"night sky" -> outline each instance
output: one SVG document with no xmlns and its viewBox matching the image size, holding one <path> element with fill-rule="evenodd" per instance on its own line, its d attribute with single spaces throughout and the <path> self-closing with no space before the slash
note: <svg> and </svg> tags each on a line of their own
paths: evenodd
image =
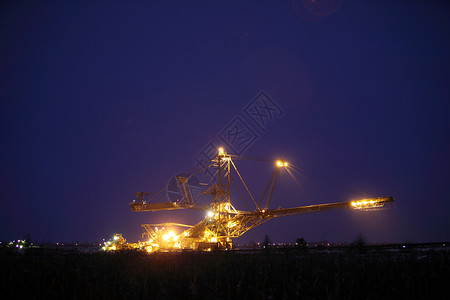
<svg viewBox="0 0 450 300">
<path fill-rule="evenodd" d="M 142 223 L 176 222 L 194 224 L 204 216 L 204 212 L 188 211 L 132 213 L 128 205 L 139 191 L 155 193 L 164 187 L 173 176 L 192 168 L 210 145 L 225 147 L 228 152 L 255 157 L 283 158 L 306 171 L 304 176 L 298 176 L 298 185 L 286 173 L 281 174 L 272 202 L 272 208 L 354 200 L 363 197 L 394 196 L 396 208 L 376 212 L 334 211 L 274 219 L 249 232 L 234 242 L 262 241 L 266 234 L 275 242 L 293 242 L 301 236 L 308 241 L 352 241 L 360 233 L 370 242 L 428 242 L 450 240 L 450 4 L 446 1 L 368 1 L 296 0 L 287 1 L 156 1 L 149 3 L 126 1 L 78 1 L 59 3 L 11 2 L 0 6 L 0 97 L 1 101 L 0 220 L 0 240 L 11 240 L 30 235 L 33 240 L 47 242 L 98 241 L 120 232 L 131 242 L 140 239 Z M 270 162 L 236 161 L 252 192 L 259 198 L 275 167 Z M 268 117 L 257 119 L 248 113 L 258 102 L 263 97 L 273 110 L 261 110 Z M 226 133 L 233 128 L 245 129 L 247 135 L 234 140 Z M 235 208 L 246 209 L 245 205 L 235 198 Z"/>
</svg>

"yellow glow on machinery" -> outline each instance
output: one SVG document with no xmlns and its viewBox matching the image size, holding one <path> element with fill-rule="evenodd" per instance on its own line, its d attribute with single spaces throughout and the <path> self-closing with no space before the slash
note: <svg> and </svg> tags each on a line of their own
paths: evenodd
<svg viewBox="0 0 450 300">
<path fill-rule="evenodd" d="M 279 168 L 283 167 L 287 167 L 288 165 L 288 163 L 282 160 L 278 160 L 276 163 L 276 164 Z"/>
<path fill-rule="evenodd" d="M 353 209 L 361 211 L 370 210 L 376 210 L 395 200 L 389 196 L 363 199 L 359 200 L 309 205 L 285 208 L 271 208 L 271 201 L 278 177 L 285 170 L 296 182 L 295 173 L 301 175 L 302 169 L 281 159 L 275 161 L 269 158 L 255 158 L 241 157 L 227 154 L 224 148 L 217 148 L 217 156 L 197 169 L 196 168 L 180 176 L 176 176 L 176 185 L 180 190 L 180 200 L 174 201 L 158 202 L 162 195 L 156 194 L 146 201 L 143 196 L 150 194 L 145 192 L 136 193 L 141 198 L 129 204 L 133 212 L 145 212 L 185 209 L 196 209 L 204 211 L 204 219 L 193 225 L 175 223 L 141 224 L 145 231 L 142 236 L 145 241 L 132 244 L 126 243 L 124 238 L 118 234 L 111 240 L 105 243 L 103 250 L 141 249 L 149 253 L 186 250 L 202 251 L 223 250 L 232 250 L 232 240 L 241 236 L 249 230 L 273 218 L 338 209 Z M 273 172 L 261 199 L 257 203 L 234 163 L 234 159 L 252 159 L 272 162 Z M 231 182 L 238 190 L 238 185 L 249 194 L 255 205 L 247 210 L 236 209 L 231 202 Z M 212 167 L 212 178 L 206 182 L 199 182 L 200 188 L 188 181 L 192 174 L 196 174 Z M 211 202 L 207 204 L 198 202 L 198 194 L 211 196 Z M 180 226 L 185 228 L 179 230 Z"/>
<path fill-rule="evenodd" d="M 366 209 L 379 208 L 384 206 L 384 202 L 380 201 L 375 199 L 365 199 L 351 202 L 352 207 L 355 209 L 359 209 L 363 210 Z"/>
</svg>

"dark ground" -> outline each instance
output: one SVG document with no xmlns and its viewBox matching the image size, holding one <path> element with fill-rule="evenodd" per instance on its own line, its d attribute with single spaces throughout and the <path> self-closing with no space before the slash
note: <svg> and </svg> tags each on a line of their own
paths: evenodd
<svg viewBox="0 0 450 300">
<path fill-rule="evenodd" d="M 284 299 L 424 299 L 437 298 L 442 299 L 450 297 L 450 253 L 446 250 L 382 250 L 362 253 L 354 249 L 344 252 L 303 251 L 298 249 L 260 251 L 256 252 L 194 253 L 163 253 L 148 255 L 141 253 L 98 253 L 84 254 L 77 252 L 64 252 L 35 250 L 21 253 L 4 250 L 0 254 L 1 299 L 79 299 Z"/>
</svg>

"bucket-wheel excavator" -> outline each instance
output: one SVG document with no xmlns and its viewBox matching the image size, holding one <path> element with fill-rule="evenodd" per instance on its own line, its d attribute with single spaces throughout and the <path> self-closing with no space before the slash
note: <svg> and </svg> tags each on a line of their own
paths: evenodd
<svg viewBox="0 0 450 300">
<path fill-rule="evenodd" d="M 284 216 L 294 215 L 340 209 L 369 210 L 377 210 L 386 207 L 395 200 L 390 196 L 370 198 L 352 201 L 312 205 L 288 208 L 271 209 L 270 204 L 278 178 L 281 172 L 286 171 L 292 176 L 294 172 L 298 172 L 299 168 L 283 160 L 273 160 L 275 167 L 274 171 L 260 199 L 255 199 L 243 179 L 234 162 L 242 157 L 227 154 L 223 148 L 219 148 L 217 156 L 206 163 L 174 178 L 168 186 L 178 187 L 181 195 L 181 200 L 173 201 L 167 201 L 167 190 L 163 189 L 148 200 L 144 198 L 150 193 L 137 193 L 138 199 L 129 204 L 133 212 L 148 212 L 187 209 L 206 210 L 206 217 L 195 225 L 187 225 L 174 223 L 152 224 L 143 224 L 145 241 L 127 247 L 144 249 L 149 252 L 188 249 L 204 251 L 219 250 L 227 250 L 232 248 L 232 240 L 243 235 L 247 231 L 271 219 Z M 213 174 L 208 183 L 203 185 L 201 194 L 211 198 L 211 202 L 207 204 L 200 203 L 193 195 L 189 180 L 199 173 L 211 169 Z M 237 192 L 249 207 L 245 195 L 255 209 L 238 210 L 231 203 L 231 187 L 235 187 Z M 175 233 L 175 228 L 180 228 L 179 233 Z M 116 249 L 121 247 L 115 244 Z M 107 246 L 106 250 L 110 250 Z"/>
</svg>

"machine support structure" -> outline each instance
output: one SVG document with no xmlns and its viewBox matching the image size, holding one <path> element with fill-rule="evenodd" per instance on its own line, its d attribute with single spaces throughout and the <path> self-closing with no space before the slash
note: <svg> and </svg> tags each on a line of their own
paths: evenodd
<svg viewBox="0 0 450 300">
<path fill-rule="evenodd" d="M 203 169 L 191 171 L 176 177 L 177 184 L 183 197 L 181 201 L 174 202 L 168 201 L 160 203 L 160 199 L 168 199 L 159 193 L 155 194 L 147 201 L 143 198 L 151 193 L 135 193 L 140 199 L 129 204 L 133 212 L 149 212 L 182 209 L 194 209 L 207 211 L 206 217 L 195 225 L 187 225 L 174 223 L 152 224 L 142 224 L 145 231 L 143 235 L 144 241 L 136 244 L 130 244 L 129 248 L 145 249 L 149 252 L 188 249 L 204 251 L 217 250 L 228 250 L 232 248 L 232 239 L 239 237 L 253 228 L 271 219 L 286 216 L 342 209 L 350 209 L 362 211 L 368 211 L 384 209 L 395 200 L 389 196 L 362 199 L 355 201 L 348 201 L 287 208 L 269 209 L 276 184 L 281 172 L 284 168 L 291 176 L 293 172 L 298 173 L 299 168 L 289 164 L 282 159 L 275 162 L 276 167 L 258 203 L 257 203 L 232 160 L 241 158 L 226 154 L 223 148 L 219 148 L 217 157 L 209 162 Z M 214 196 L 209 204 L 202 204 L 194 199 L 190 190 L 189 180 L 193 175 L 207 168 L 217 169 L 217 177 L 215 181 L 211 178 L 209 186 L 205 186 L 204 191 L 200 194 Z M 253 210 L 236 210 L 231 203 L 231 182 L 235 185 L 241 197 L 249 208 L 249 206 L 241 190 L 232 176 L 233 171 L 255 206 Z M 104 247 L 107 250 L 123 249 L 123 245 L 117 243 L 125 243 L 125 239 L 120 234 L 114 240 Z M 175 228 L 182 228 L 181 232 L 175 233 Z"/>
</svg>

